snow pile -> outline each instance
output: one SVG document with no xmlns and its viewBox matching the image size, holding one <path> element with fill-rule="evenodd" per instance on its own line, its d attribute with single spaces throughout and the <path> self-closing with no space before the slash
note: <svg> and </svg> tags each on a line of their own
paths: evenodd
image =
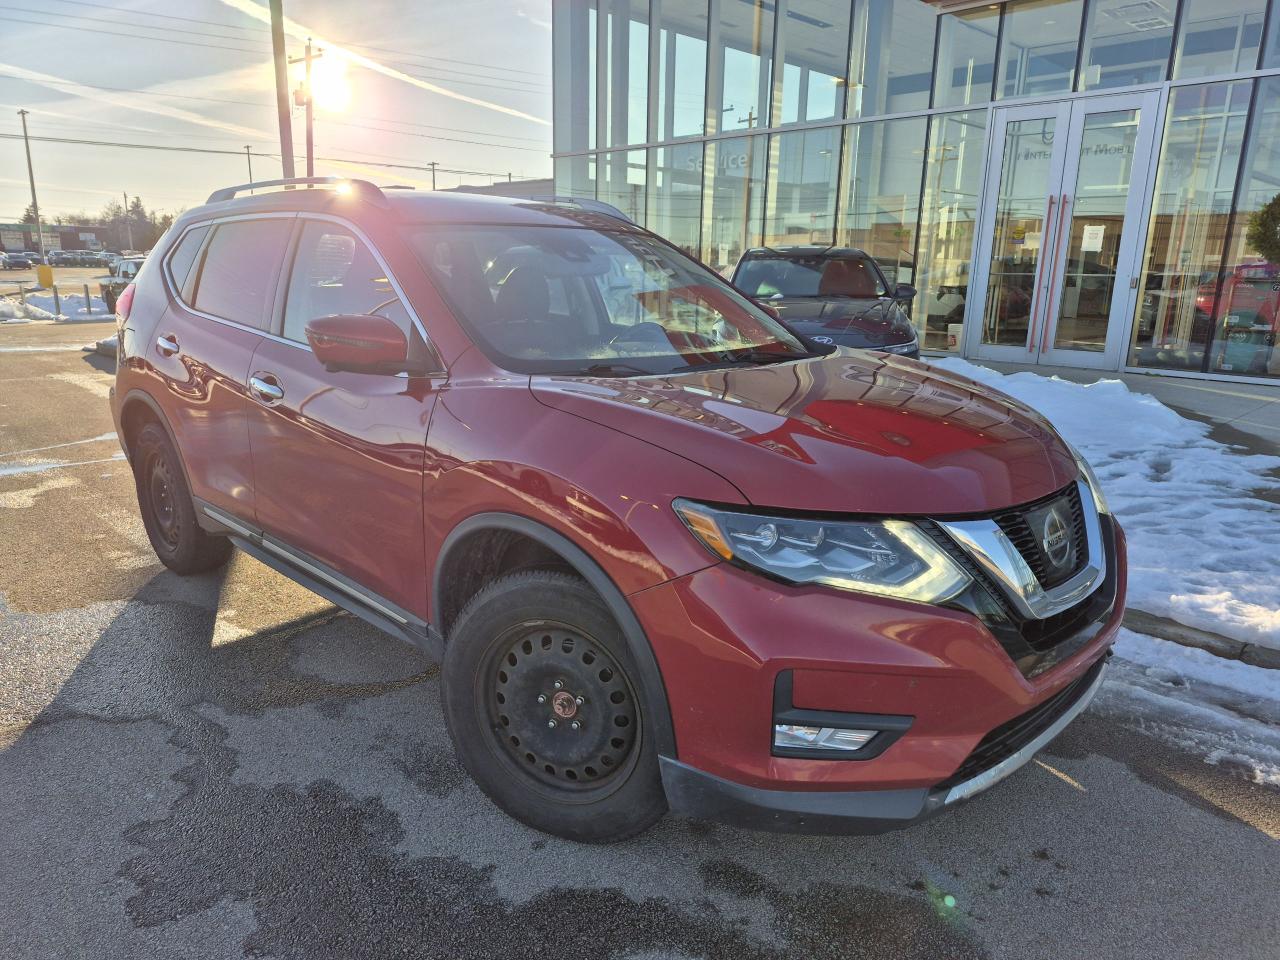
<svg viewBox="0 0 1280 960">
<path fill-rule="evenodd" d="M 61 316 L 68 317 L 90 316 L 83 292 L 70 292 L 64 293 L 60 293 Z M 32 315 L 34 319 L 34 311 L 40 311 L 51 317 L 56 316 L 53 293 L 49 290 L 36 293 L 27 293 L 26 298 L 28 308 L 34 308 Z M 101 297 L 91 294 L 89 299 L 93 316 L 98 316 L 105 320 L 112 316 Z"/>
<path fill-rule="evenodd" d="M 1189 648 L 1122 629 L 1115 646 L 1118 655 L 1111 665 L 1097 710 L 1116 713 L 1121 722 L 1131 723 L 1136 719 L 1141 729 L 1164 740 L 1202 755 L 1206 763 L 1236 767 L 1255 783 L 1280 787 L 1280 703 L 1277 699 L 1280 677 L 1277 672 L 1218 657 L 1203 650 Z"/>
<path fill-rule="evenodd" d="M 1006 375 L 950 357 L 935 365 L 993 386 L 1043 413 L 1091 462 L 1112 509 L 1129 536 L 1129 606 L 1242 641 L 1280 648 L 1280 505 L 1256 496 L 1259 492 L 1280 491 L 1280 480 L 1270 474 L 1280 469 L 1280 456 L 1246 455 L 1208 438 L 1209 426 L 1183 418 L 1153 398 L 1131 392 L 1121 380 L 1103 380 L 1085 385 L 1025 372 Z"/>
<path fill-rule="evenodd" d="M 0 298 L 0 320 L 6 321 L 23 320 L 38 320 L 56 319 L 53 313 L 28 305 L 25 309 L 20 299 Z"/>
</svg>

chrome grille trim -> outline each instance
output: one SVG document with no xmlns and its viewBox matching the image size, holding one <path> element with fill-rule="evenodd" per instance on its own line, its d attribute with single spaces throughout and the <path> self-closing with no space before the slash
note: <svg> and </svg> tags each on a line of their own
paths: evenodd
<svg viewBox="0 0 1280 960">
<path fill-rule="evenodd" d="M 1085 598 L 1102 583 L 1106 572 L 1106 560 L 1100 522 L 1092 494 L 1085 480 L 1081 477 L 1077 482 L 1087 541 L 1087 560 L 1081 570 L 1064 583 L 1047 590 L 1043 588 L 1028 563 L 1001 527 L 992 519 L 935 522 L 997 585 L 1018 614 L 1025 619 L 1044 619 L 1065 611 Z"/>
</svg>

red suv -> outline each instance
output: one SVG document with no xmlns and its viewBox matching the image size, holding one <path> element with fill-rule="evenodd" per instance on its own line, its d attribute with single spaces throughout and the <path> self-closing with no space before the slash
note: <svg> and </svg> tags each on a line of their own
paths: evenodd
<svg viewBox="0 0 1280 960">
<path fill-rule="evenodd" d="M 119 301 L 119 364 L 112 405 L 151 543 L 166 566 L 185 575 L 222 565 L 233 545 L 357 615 L 443 659 L 443 710 L 461 762 L 496 804 L 531 826 L 577 840 L 615 840 L 642 831 L 667 811 L 776 830 L 864 832 L 905 826 L 977 793 L 1024 763 L 1089 704 L 1123 613 L 1125 542 L 1087 466 L 1036 412 L 986 387 L 912 360 L 805 341 L 714 273 L 600 203 L 389 191 L 361 182 L 289 181 L 283 191 L 224 189 L 177 220 Z"/>
</svg>

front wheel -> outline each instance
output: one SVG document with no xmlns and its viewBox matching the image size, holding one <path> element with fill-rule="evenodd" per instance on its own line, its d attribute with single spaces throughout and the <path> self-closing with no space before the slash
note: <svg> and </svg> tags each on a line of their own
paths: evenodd
<svg viewBox="0 0 1280 960">
<path fill-rule="evenodd" d="M 582 842 L 613 842 L 638 834 L 656 822 L 666 809 L 651 721 L 636 684 L 637 669 L 616 623 L 596 593 L 582 579 L 562 573 L 531 570 L 502 578 L 480 592 L 459 616 L 451 632 L 445 655 L 442 684 L 445 717 L 460 760 L 481 789 L 508 814 L 539 830 Z"/>
</svg>

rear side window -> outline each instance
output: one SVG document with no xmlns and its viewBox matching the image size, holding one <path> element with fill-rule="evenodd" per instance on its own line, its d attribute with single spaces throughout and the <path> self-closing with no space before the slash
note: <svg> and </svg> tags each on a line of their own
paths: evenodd
<svg viewBox="0 0 1280 960">
<path fill-rule="evenodd" d="M 175 287 L 185 296 L 187 291 L 187 281 L 197 254 L 209 229 L 208 225 L 191 229 L 185 234 L 169 256 L 168 265 L 171 279 Z"/>
<path fill-rule="evenodd" d="M 336 223 L 306 220 L 297 248 L 288 291 L 284 316 L 283 337 L 297 342 L 306 343 L 305 326 L 312 319 L 336 315 L 379 315 L 392 319 L 409 335 L 409 315 L 369 247 L 348 229 Z"/>
<path fill-rule="evenodd" d="M 254 219 L 218 224 L 205 252 L 192 302 L 196 309 L 210 315 L 260 329 L 267 329 L 268 311 L 279 277 L 280 266 L 293 224 L 293 219 Z"/>
</svg>

